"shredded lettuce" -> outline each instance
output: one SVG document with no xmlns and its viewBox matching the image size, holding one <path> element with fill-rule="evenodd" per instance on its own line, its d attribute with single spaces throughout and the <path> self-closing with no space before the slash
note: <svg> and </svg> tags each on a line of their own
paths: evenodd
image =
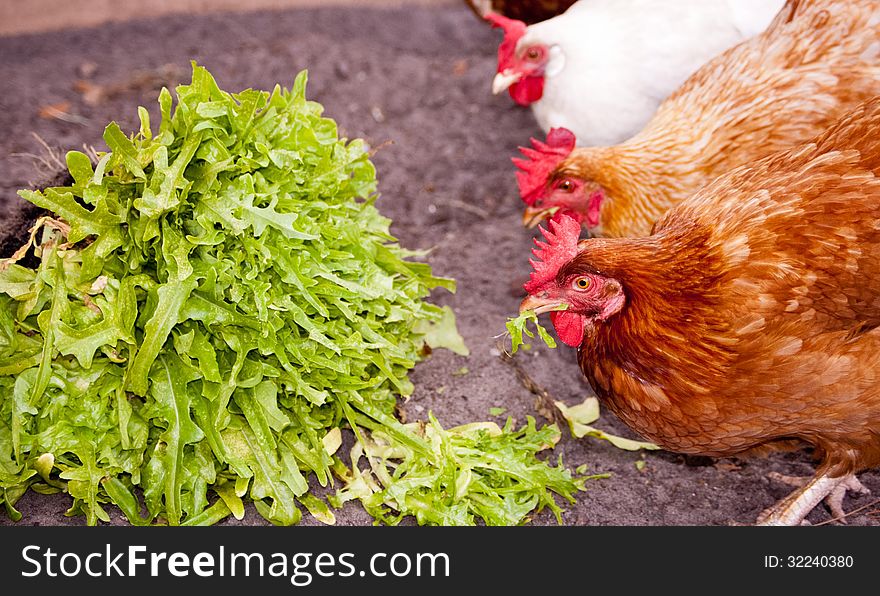
<svg viewBox="0 0 880 596">
<path fill-rule="evenodd" d="M 69 515 L 83 514 L 90 525 L 109 520 L 107 506 L 117 506 L 132 524 L 202 525 L 242 515 L 249 500 L 270 523 L 296 524 L 303 508 L 327 524 L 335 520 L 326 503 L 309 492 L 312 485 L 330 486 L 334 474 L 347 480 L 336 502 L 354 495 L 352 472 L 334 455 L 341 443 L 340 428 L 354 428 L 360 445 L 383 445 L 404 455 L 397 469 L 442 474 L 407 497 L 398 492 L 364 501 L 369 511 L 385 522 L 398 521 L 387 513 L 388 502 L 425 523 L 520 523 L 533 507 L 553 506 L 546 487 L 568 499 L 577 487 L 566 471 L 536 460 L 534 446 L 547 441 L 548 429 L 505 430 L 488 435 L 443 434 L 432 420 L 430 436 L 402 425 L 393 417 L 397 398 L 414 390 L 407 376 L 427 344 L 467 353 L 450 312 L 424 301 L 433 287 L 454 290 L 454 281 L 437 277 L 389 234 L 389 221 L 375 209 L 376 174 L 363 142 L 338 139 L 336 124 L 305 96 L 306 73 L 299 74 L 291 90 L 223 92 L 208 71 L 194 64 L 191 84 L 159 96 L 161 119 L 156 129 L 142 107 L 140 131 L 128 137 L 112 122 L 103 135 L 109 149 L 95 165 L 79 151 L 66 155 L 73 184 L 19 194 L 52 214 L 35 225 L 30 247 L 38 263 L 33 269 L 14 262 L 28 251 L 18 251 L 0 270 L 0 501 L 14 520 L 21 517 L 14 504 L 27 491 L 68 493 L 72 499 Z M 454 500 L 466 509 L 422 515 L 406 499 L 446 499 L 449 469 L 480 469 L 480 484 L 464 484 Z"/>
<path fill-rule="evenodd" d="M 573 503 L 576 491 L 583 490 L 585 480 L 607 477 L 603 475 L 574 477 L 560 462 L 554 467 L 536 458 L 537 453 L 554 446 L 560 438 L 558 427 L 551 425 L 538 429 L 530 416 L 525 426 L 516 430 L 510 417 L 502 429 L 492 422 L 475 423 L 445 430 L 430 413 L 428 422 L 408 425 L 382 424 L 367 416 L 358 416 L 358 423 L 373 430 L 371 436 L 360 439 L 351 450 L 351 473 L 345 477 L 346 484 L 330 501 L 337 506 L 356 498 L 377 521 L 395 525 L 406 515 L 413 515 L 420 524 L 445 525 L 474 525 L 478 519 L 487 525 L 517 525 L 528 521 L 532 513 L 549 507 L 560 524 L 562 510 L 554 499 L 554 493 Z M 366 459 L 368 467 L 361 467 L 361 459 Z"/>
</svg>

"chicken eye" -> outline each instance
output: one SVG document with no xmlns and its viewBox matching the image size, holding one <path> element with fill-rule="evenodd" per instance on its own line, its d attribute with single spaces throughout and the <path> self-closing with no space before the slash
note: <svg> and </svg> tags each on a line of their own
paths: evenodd
<svg viewBox="0 0 880 596">
<path fill-rule="evenodd" d="M 540 52 L 537 48 L 533 47 L 528 49 L 526 53 L 526 57 L 531 60 L 537 60 L 540 56 Z"/>
<path fill-rule="evenodd" d="M 583 290 L 589 288 L 591 284 L 589 278 L 583 277 L 579 277 L 575 282 L 576 287 Z"/>
<path fill-rule="evenodd" d="M 561 181 L 557 186 L 558 189 L 564 192 L 572 192 L 574 188 L 573 184 L 570 180 L 566 179 Z"/>
</svg>

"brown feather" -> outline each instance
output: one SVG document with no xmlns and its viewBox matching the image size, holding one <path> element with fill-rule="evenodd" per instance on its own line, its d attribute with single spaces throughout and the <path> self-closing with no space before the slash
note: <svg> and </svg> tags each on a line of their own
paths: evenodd
<svg viewBox="0 0 880 596">
<path fill-rule="evenodd" d="M 557 169 L 552 178 L 576 176 L 604 189 L 607 197 L 602 206 L 599 236 L 646 236 L 661 214 L 730 169 L 812 139 L 850 109 L 880 93 L 880 2 L 873 0 L 790 0 L 764 33 L 733 48 L 706 64 L 662 104 L 643 132 L 618 146 L 576 149 Z"/>
</svg>

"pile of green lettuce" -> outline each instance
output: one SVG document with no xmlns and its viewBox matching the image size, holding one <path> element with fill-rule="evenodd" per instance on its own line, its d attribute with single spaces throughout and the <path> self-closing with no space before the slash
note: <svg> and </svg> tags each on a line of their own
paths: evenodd
<svg viewBox="0 0 880 596">
<path fill-rule="evenodd" d="M 154 131 L 147 110 L 140 108 L 140 131 L 128 137 L 112 122 L 103 133 L 108 149 L 94 165 L 83 152 L 66 155 L 72 185 L 19 194 L 50 213 L 33 228 L 30 243 L 0 266 L 0 501 L 13 519 L 22 517 L 14 506 L 26 491 L 68 493 L 73 500 L 69 515 L 84 514 L 90 524 L 109 520 L 107 504 L 116 505 L 132 524 L 207 524 L 242 514 L 249 499 L 263 517 L 276 524 L 295 524 L 304 508 L 326 523 L 334 520 L 327 502 L 312 494 L 312 487 L 343 483 L 329 501 L 336 505 L 358 498 L 379 521 L 393 523 L 411 514 L 421 523 L 523 523 L 533 509 L 548 506 L 558 513 L 551 491 L 571 501 L 583 483 L 561 465 L 551 466 L 535 457 L 558 431 L 553 427 L 441 429 L 437 422 L 405 427 L 393 415 L 398 398 L 414 390 L 407 377 L 438 327 L 448 334 L 448 312 L 424 301 L 433 287 L 455 288 L 451 280 L 433 277 L 427 264 L 409 260 L 418 254 L 399 247 L 375 206 L 376 173 L 362 142 L 339 140 L 335 122 L 322 116 L 322 106 L 305 99 L 306 74 L 298 75 L 292 90 L 223 92 L 206 69 L 194 65 L 192 83 L 178 88 L 176 107 L 167 89 L 159 94 L 161 121 Z M 368 457 L 373 470 L 347 466 L 338 455 L 343 427 L 355 431 L 355 451 Z M 17 263 L 32 251 L 34 268 Z"/>
</svg>

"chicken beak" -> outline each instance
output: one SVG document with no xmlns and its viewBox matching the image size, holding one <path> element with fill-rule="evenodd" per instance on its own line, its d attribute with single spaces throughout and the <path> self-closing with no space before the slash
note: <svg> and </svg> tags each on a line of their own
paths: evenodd
<svg viewBox="0 0 880 596">
<path fill-rule="evenodd" d="M 523 214 L 522 221 L 523 225 L 527 228 L 533 228 L 539 224 L 548 217 L 555 211 L 555 208 L 546 209 L 542 209 L 531 207 L 526 207 Z"/>
<path fill-rule="evenodd" d="M 507 69 L 502 72 L 497 73 L 493 81 L 492 88 L 492 93 L 496 95 L 507 89 L 522 78 L 522 74 L 513 72 L 509 69 Z"/>
<path fill-rule="evenodd" d="M 519 311 L 521 314 L 527 311 L 533 311 L 536 315 L 556 310 L 565 304 L 559 297 L 550 297 L 545 294 L 537 296 L 528 295 L 520 304 Z"/>
</svg>

